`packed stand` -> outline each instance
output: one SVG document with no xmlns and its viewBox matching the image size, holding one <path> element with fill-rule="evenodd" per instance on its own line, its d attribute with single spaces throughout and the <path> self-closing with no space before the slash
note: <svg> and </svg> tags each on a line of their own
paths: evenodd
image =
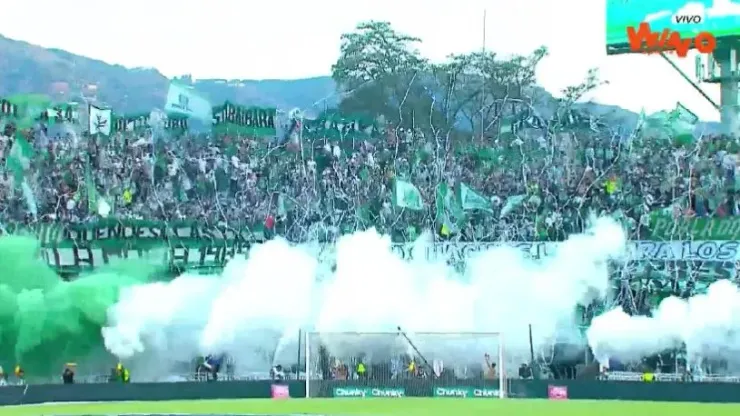
<svg viewBox="0 0 740 416">
<path fill-rule="evenodd" d="M 28 134 L 35 151 L 28 177 L 38 205 L 38 214 L 30 214 L 11 172 L 5 168 L 0 185 L 0 224 L 62 221 L 70 223 L 95 222 L 99 214 L 90 209 L 86 196 L 90 174 L 98 193 L 113 202 L 113 217 L 163 220 L 194 219 L 211 222 L 248 223 L 270 234 L 281 234 L 290 239 L 327 238 L 355 230 L 373 227 L 401 242 L 413 239 L 426 229 L 440 231 L 439 217 L 435 215 L 435 188 L 444 180 L 451 188 L 463 182 L 491 200 L 491 211 L 467 212 L 465 224 L 442 233 L 444 238 L 465 241 L 559 239 L 582 229 L 590 213 L 613 215 L 623 221 L 636 239 L 646 232 L 648 213 L 664 208 L 699 216 L 725 216 L 739 213 L 735 176 L 737 143 L 724 137 L 705 138 L 689 147 L 644 138 L 614 139 L 593 132 L 561 133 L 551 139 L 531 132 L 495 139 L 442 142 L 425 133 L 399 130 L 371 140 L 304 139 L 302 143 L 246 137 L 190 135 L 150 143 L 147 134 L 120 133 L 102 141 L 74 135 L 50 138 Z M 424 199 L 424 210 L 403 210 L 393 204 L 393 178 L 401 178 L 416 185 Z M 13 139 L 4 135 L 0 144 L 0 156 L 5 167 Z M 512 195 L 523 195 L 520 205 L 502 215 L 501 211 Z"/>
</svg>

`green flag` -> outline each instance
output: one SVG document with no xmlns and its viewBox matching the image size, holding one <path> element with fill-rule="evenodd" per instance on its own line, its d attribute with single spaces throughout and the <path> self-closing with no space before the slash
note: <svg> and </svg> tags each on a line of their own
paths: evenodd
<svg viewBox="0 0 740 416">
<path fill-rule="evenodd" d="M 640 123 L 641 129 L 650 136 L 655 137 L 662 137 L 667 140 L 671 140 L 674 144 L 679 146 L 688 145 L 696 141 L 693 134 L 696 126 L 699 121 L 698 117 L 686 107 L 679 102 L 673 110 L 669 111 L 659 111 L 648 116 Z"/>
<path fill-rule="evenodd" d="M 287 216 L 288 213 L 293 209 L 293 205 L 291 201 L 287 195 L 281 192 L 277 195 L 276 207 L 277 215 L 283 217 Z"/>
<path fill-rule="evenodd" d="M 94 181 L 91 170 L 89 160 L 85 163 L 85 182 L 86 190 L 88 201 L 88 208 L 91 212 L 95 212 L 97 206 L 97 202 L 98 194 Z"/>
<path fill-rule="evenodd" d="M 6 98 L 9 102 L 17 106 L 18 112 L 16 123 L 18 128 L 23 129 L 32 127 L 41 116 L 43 112 L 44 114 L 52 104 L 50 97 L 40 94 L 20 94 Z"/>
<path fill-rule="evenodd" d="M 466 220 L 464 211 L 459 199 L 449 188 L 448 184 L 443 182 L 437 185 L 435 193 L 436 220 L 444 230 L 447 230 L 447 234 L 456 233 Z"/>
<path fill-rule="evenodd" d="M 21 189 L 29 211 L 35 217 L 37 214 L 37 205 L 36 200 L 28 180 L 29 171 L 32 160 L 34 156 L 34 151 L 32 147 L 21 133 L 17 133 L 9 154 L 6 160 L 6 169 L 13 174 L 15 186 Z"/>
<path fill-rule="evenodd" d="M 6 168 L 12 172 L 16 180 L 16 184 L 20 186 L 20 184 L 23 180 L 27 171 L 30 167 L 30 163 L 34 156 L 34 152 L 33 148 L 21 134 L 17 134 L 11 148 L 10 153 L 6 161 Z"/>
<path fill-rule="evenodd" d="M 508 197 L 504 204 L 500 212 L 500 218 L 504 217 L 522 205 L 523 205 L 528 195 L 523 194 L 521 195 L 516 195 Z"/>
<path fill-rule="evenodd" d="M 90 167 L 89 159 L 85 167 L 85 183 L 88 202 L 88 208 L 91 213 L 94 212 L 104 218 L 108 216 L 113 210 L 112 206 L 98 193 Z"/>
<path fill-rule="evenodd" d="M 489 199 L 474 191 L 474 190 L 464 183 L 459 183 L 459 200 L 463 210 L 477 210 L 492 211 L 491 203 Z"/>
<path fill-rule="evenodd" d="M 670 128 L 673 133 L 673 140 L 676 145 L 687 145 L 693 143 L 695 139 L 693 133 L 700 118 L 679 102 L 676 104 L 676 108 L 669 114 L 669 124 Z"/>
<path fill-rule="evenodd" d="M 394 184 L 393 201 L 396 206 L 412 210 L 422 210 L 424 203 L 421 194 L 417 187 L 410 183 L 402 180 L 396 179 Z"/>
</svg>

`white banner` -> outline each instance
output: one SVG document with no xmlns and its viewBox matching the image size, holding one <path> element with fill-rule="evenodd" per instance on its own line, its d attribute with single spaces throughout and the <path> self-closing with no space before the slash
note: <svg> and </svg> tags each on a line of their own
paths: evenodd
<svg viewBox="0 0 740 416">
<path fill-rule="evenodd" d="M 632 261 L 647 261 L 651 260 L 666 261 L 695 261 L 726 262 L 740 260 L 740 241 L 632 241 L 628 243 L 627 260 Z M 456 261 L 467 260 L 471 256 L 494 247 L 504 245 L 515 247 L 523 251 L 526 256 L 537 259 L 554 254 L 560 242 L 513 242 L 511 243 L 437 243 L 426 247 L 423 253 L 416 252 L 421 249 L 411 244 L 395 244 L 392 249 L 405 259 L 413 259 L 422 254 L 426 260 L 438 260 L 442 259 Z"/>
<path fill-rule="evenodd" d="M 630 255 L 630 260 L 653 260 L 676 261 L 705 261 L 724 262 L 740 260 L 740 256 L 739 252 L 740 242 L 735 240 L 730 241 L 673 241 L 669 242 L 649 241 L 635 241 L 629 243 Z"/>
</svg>

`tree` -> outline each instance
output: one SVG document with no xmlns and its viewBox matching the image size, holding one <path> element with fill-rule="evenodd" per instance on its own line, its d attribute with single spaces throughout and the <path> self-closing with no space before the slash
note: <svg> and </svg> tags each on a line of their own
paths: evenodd
<svg viewBox="0 0 740 416">
<path fill-rule="evenodd" d="M 340 57 L 332 67 L 332 76 L 344 91 L 350 91 L 361 87 L 369 83 L 382 81 L 403 74 L 423 69 L 426 63 L 413 45 L 422 41 L 420 39 L 396 32 L 388 22 L 369 21 L 358 23 L 355 32 L 341 35 Z"/>
<path fill-rule="evenodd" d="M 436 91 L 433 102 L 439 116 L 433 126 L 446 134 L 456 126 L 459 117 L 463 109 L 475 107 L 474 100 L 480 97 L 481 89 L 476 87 L 472 79 L 480 76 L 475 65 L 474 54 L 452 55 L 447 62 L 431 66 L 432 78 L 429 89 Z M 471 131 L 474 125 L 470 125 Z"/>
<path fill-rule="evenodd" d="M 557 100 L 557 106 L 548 124 L 548 129 L 551 133 L 564 130 L 572 130 L 587 127 L 596 133 L 607 127 L 604 123 L 582 108 L 575 107 L 575 104 L 595 89 L 602 85 L 608 84 L 608 81 L 601 80 L 597 69 L 593 68 L 588 70 L 587 74 L 584 80 L 576 85 L 566 87 L 561 90 L 562 97 Z"/>
<path fill-rule="evenodd" d="M 527 55 L 519 55 L 503 58 L 490 51 L 451 55 L 445 63 L 431 64 L 420 55 L 416 47 L 422 40 L 412 36 L 396 32 L 388 22 L 369 21 L 360 23 L 353 32 L 342 35 L 340 56 L 332 69 L 332 76 L 342 92 L 339 108 L 342 113 L 362 113 L 373 118 L 381 115 L 395 127 L 412 127 L 430 132 L 436 140 L 438 150 L 448 151 L 451 138 L 458 137 L 465 140 L 495 138 L 503 131 L 513 130 L 521 125 L 534 125 L 540 128 L 565 127 L 564 122 L 550 127 L 550 114 L 539 114 L 539 98 L 543 98 L 547 107 L 553 102 L 552 96 L 536 86 L 536 75 L 539 63 L 549 54 L 544 45 Z M 591 70 L 582 84 L 563 89 L 563 98 L 556 100 L 555 118 L 566 120 L 571 118 L 573 104 L 590 91 L 602 84 L 595 70 Z"/>
<path fill-rule="evenodd" d="M 373 116 L 382 115 L 388 120 L 400 126 L 411 127 L 421 118 L 423 103 L 429 104 L 429 97 L 422 83 L 427 65 L 426 60 L 421 57 L 415 46 L 421 39 L 396 32 L 388 22 L 369 21 L 358 24 L 354 32 L 341 35 L 340 57 L 332 67 L 332 76 L 342 92 L 339 110 L 349 113 L 363 112 Z"/>
<path fill-rule="evenodd" d="M 500 59 L 492 52 L 478 52 L 460 55 L 452 55 L 447 62 L 432 66 L 432 71 L 434 75 L 431 90 L 435 91 L 435 103 L 443 121 L 443 127 L 449 129 L 454 128 L 469 132 L 478 137 L 496 135 L 503 119 L 517 113 L 519 107 L 526 107 L 532 104 L 528 95 L 534 85 L 537 66 L 548 52 L 543 46 L 527 56 L 516 56 L 506 59 Z"/>
<path fill-rule="evenodd" d="M 602 85 L 608 84 L 608 81 L 601 80 L 599 74 L 598 69 L 592 68 L 588 70 L 585 80 L 574 86 L 569 86 L 561 90 L 563 96 L 562 100 L 564 104 L 569 106 L 578 101 L 590 92 Z"/>
</svg>

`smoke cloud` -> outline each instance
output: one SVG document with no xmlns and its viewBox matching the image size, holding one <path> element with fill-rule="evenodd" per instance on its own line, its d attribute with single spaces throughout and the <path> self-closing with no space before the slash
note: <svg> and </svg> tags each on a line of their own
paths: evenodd
<svg viewBox="0 0 740 416">
<path fill-rule="evenodd" d="M 0 237 L 0 332 L 0 358 L 5 369 L 21 364 L 27 373 L 41 375 L 58 374 L 64 362 L 83 360 L 96 352 L 102 352 L 102 337 L 100 329 L 106 324 L 108 308 L 116 303 L 121 288 L 147 282 L 154 271 L 152 267 L 136 262 L 121 263 L 98 269 L 94 274 L 84 275 L 73 282 L 65 282 L 39 258 L 39 242 L 32 238 L 16 236 Z"/>
<path fill-rule="evenodd" d="M 720 280 L 710 285 L 706 293 L 697 295 L 687 299 L 668 297 L 662 301 L 651 317 L 641 316 L 629 316 L 620 309 L 614 309 L 594 318 L 590 327 L 587 331 L 587 338 L 596 358 L 605 363 L 610 358 L 617 358 L 624 362 L 672 349 L 685 347 L 689 361 L 695 363 L 705 358 L 733 357 L 740 351 L 740 292 L 737 286 L 727 280 Z"/>
<path fill-rule="evenodd" d="M 147 356 L 165 357 L 170 360 L 182 360 L 195 355 L 226 352 L 233 357 L 242 371 L 264 371 L 276 362 L 295 362 L 299 328 L 326 334 L 321 341 L 331 349 L 372 353 L 397 346 L 393 336 L 332 336 L 332 332 L 395 332 L 402 327 L 426 356 L 444 359 L 470 357 L 470 349 L 495 355 L 499 336 L 423 336 L 421 332 L 493 332 L 502 333 L 509 356 L 526 356 L 528 352 L 528 325 L 533 324 L 536 344 L 544 344 L 565 336 L 579 339 L 574 307 L 605 297 L 608 286 L 607 260 L 624 255 L 625 236 L 620 227 L 610 219 L 599 219 L 587 234 L 573 236 L 548 257 L 538 261 L 526 258 L 521 251 L 503 246 L 479 253 L 468 260 L 464 273 L 442 261 L 413 260 L 405 261 L 392 252 L 390 239 L 371 230 L 341 237 L 333 250 L 326 250 L 320 255 L 313 246 L 292 246 L 280 238 L 253 248 L 248 260 L 238 259 L 231 261 L 220 276 L 184 275 L 170 282 L 145 284 L 124 289 L 119 301 L 109 309 L 108 325 L 103 329 L 106 347 L 117 356 L 132 360 Z"/>
</svg>

